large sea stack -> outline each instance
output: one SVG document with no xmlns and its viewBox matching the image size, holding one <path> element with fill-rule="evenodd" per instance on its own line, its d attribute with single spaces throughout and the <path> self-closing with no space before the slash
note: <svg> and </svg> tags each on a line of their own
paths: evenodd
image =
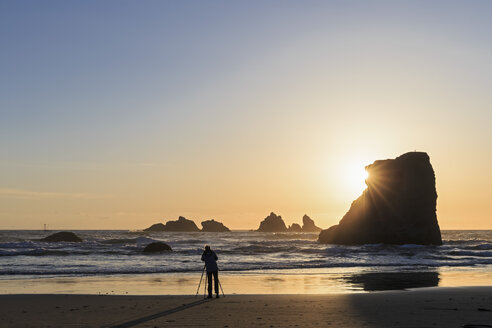
<svg viewBox="0 0 492 328">
<path fill-rule="evenodd" d="M 271 212 L 269 216 L 264 219 L 260 224 L 259 229 L 258 227 L 257 231 L 262 232 L 286 232 L 287 230 L 285 223 L 281 217 L 282 216 L 277 216 L 275 213 Z"/>
<path fill-rule="evenodd" d="M 223 225 L 223 223 L 216 221 L 213 218 L 212 220 L 208 220 L 201 222 L 203 232 L 228 232 L 231 230 L 230 229 Z"/>
<path fill-rule="evenodd" d="M 443 245 L 436 215 L 436 203 L 437 195 L 435 185 L 435 175 L 427 153 L 421 152 L 411 152 L 401 155 L 395 159 L 379 160 L 365 167 L 370 177 L 366 180 L 367 187 L 362 195 L 353 202 L 349 210 L 338 224 L 320 232 L 318 240 L 322 243 L 353 245 L 381 243 L 390 244 L 406 244 Z"/>
</svg>

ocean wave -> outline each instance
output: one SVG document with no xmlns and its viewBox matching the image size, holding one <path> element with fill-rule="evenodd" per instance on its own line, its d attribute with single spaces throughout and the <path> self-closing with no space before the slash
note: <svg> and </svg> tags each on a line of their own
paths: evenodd
<svg viewBox="0 0 492 328">
<path fill-rule="evenodd" d="M 178 242 L 184 244 L 195 244 L 204 245 L 207 241 L 200 239 L 181 239 L 176 242 Z"/>
<path fill-rule="evenodd" d="M 128 247 L 110 248 L 101 248 L 85 247 L 77 248 L 73 247 L 67 248 L 57 248 L 39 247 L 11 249 L 0 249 L 0 257 L 5 256 L 95 256 L 112 254 L 110 255 L 128 255 L 141 254 L 143 250 L 143 247 L 135 246 L 126 246 Z"/>
<path fill-rule="evenodd" d="M 0 243 L 0 248 L 12 249 L 25 248 L 32 248 L 35 244 L 35 242 L 31 241 L 19 241 L 15 242 L 6 242 Z"/>
<path fill-rule="evenodd" d="M 225 253 L 235 253 L 250 254 L 273 253 L 284 253 L 297 252 L 300 250 L 295 246 L 287 247 L 283 245 L 270 246 L 252 245 L 248 245 L 246 246 L 242 246 L 236 247 L 229 251 L 225 251 Z"/>
<path fill-rule="evenodd" d="M 83 256 L 88 255 L 95 254 L 93 251 L 87 250 L 61 250 L 43 249 L 39 249 L 21 250 L 0 250 L 0 256 Z M 96 253 L 98 254 L 122 254 L 122 252 L 118 251 L 117 252 L 111 251 L 105 251 L 101 252 Z"/>
<path fill-rule="evenodd" d="M 447 240 L 443 239 L 443 245 L 461 245 L 480 244 L 488 244 L 492 242 L 492 240 L 478 239 L 467 239 L 451 240 Z"/>
<path fill-rule="evenodd" d="M 218 252 L 220 267 L 226 271 L 240 271 L 324 268 L 345 268 L 358 267 L 383 268 L 392 267 L 401 268 L 419 266 L 432 268 L 439 267 L 469 267 L 484 266 L 492 268 L 492 249 L 491 232 L 467 232 L 462 234 L 463 240 L 458 233 L 443 233 L 444 246 L 400 245 L 372 244 L 353 246 L 320 244 L 312 237 L 318 234 L 298 233 L 281 233 L 235 232 L 220 234 L 182 233 L 140 233 L 124 231 L 85 231 L 78 233 L 85 240 L 80 243 L 45 243 L 39 241 L 43 234 L 39 232 L 16 232 L 2 231 L 0 237 L 0 275 L 80 275 L 159 273 L 200 271 L 202 266 L 200 259 L 204 244 L 209 244 Z M 162 240 L 174 248 L 172 253 L 144 256 L 142 251 L 146 244 Z"/>
<path fill-rule="evenodd" d="M 114 239 L 104 240 L 100 241 L 100 243 L 107 244 L 134 244 L 137 242 L 137 238 L 132 238 L 130 239 Z"/>
<path fill-rule="evenodd" d="M 418 249 L 427 247 L 427 245 L 423 245 L 409 244 L 405 244 L 403 245 L 399 245 L 400 248 L 407 249 Z"/>
<path fill-rule="evenodd" d="M 267 238 L 270 239 L 276 240 L 277 239 L 300 240 L 312 240 L 316 239 L 317 240 L 319 233 L 275 233 L 273 234 L 267 235 Z"/>
<path fill-rule="evenodd" d="M 294 255 L 303 256 L 342 257 L 389 257 L 427 257 L 431 255 L 436 259 L 447 255 L 460 256 L 492 257 L 492 253 L 488 244 L 471 247 L 444 247 L 413 245 L 395 245 L 371 244 L 359 246 L 325 245 L 314 242 L 291 242 L 269 241 L 262 242 L 254 241 L 250 242 L 243 242 L 238 245 L 224 244 L 214 249 L 225 256 L 242 256 L 246 255 L 269 256 L 289 256 Z M 17 243 L 4 243 L 0 249 L 0 256 L 14 256 L 19 255 L 42 256 L 51 255 L 55 256 L 80 255 L 90 255 L 94 256 L 108 254 L 132 256 L 141 254 L 145 245 L 156 239 L 140 238 L 110 239 L 103 241 L 84 242 L 75 244 L 65 244 L 61 243 L 53 244 L 27 242 Z M 200 255 L 203 250 L 201 246 L 168 242 L 176 254 L 183 256 L 193 256 Z"/>
<path fill-rule="evenodd" d="M 492 252 L 476 251 L 470 251 L 458 250 L 454 250 L 456 251 L 451 251 L 448 253 L 449 255 L 462 256 L 482 257 L 488 257 L 492 258 Z"/>
<path fill-rule="evenodd" d="M 485 243 L 477 245 L 464 247 L 467 249 L 484 250 L 492 250 L 492 244 L 488 243 Z"/>
<path fill-rule="evenodd" d="M 135 237 L 137 238 L 132 238 L 112 239 L 107 239 L 99 241 L 100 243 L 107 244 L 146 244 L 154 242 L 157 242 L 158 240 L 152 238 L 146 237 Z"/>
<path fill-rule="evenodd" d="M 180 267 L 158 266 L 149 267 L 145 266 L 128 268 L 129 267 L 111 267 L 107 268 L 101 267 L 93 267 L 58 268 L 48 267 L 44 271 L 39 267 L 35 269 L 29 267 L 12 269 L 8 268 L 4 269 L 0 269 L 0 276 L 13 276 L 17 275 L 24 276 L 29 275 L 40 276 L 63 275 L 75 275 L 79 276 L 90 275 L 134 274 L 169 273 L 200 272 L 203 268 L 198 261 L 194 261 L 186 267 Z M 240 272 L 270 270 L 284 270 L 336 268 L 371 268 L 376 270 L 379 268 L 402 268 L 415 267 L 415 265 L 409 264 L 403 264 L 397 261 L 384 263 L 368 262 L 357 262 L 327 263 L 324 261 L 312 261 L 307 263 L 297 264 L 279 263 L 275 264 L 271 263 L 251 263 L 247 266 L 236 263 L 235 264 L 221 265 L 221 271 L 226 272 Z M 477 261 L 471 260 L 453 263 L 449 263 L 445 266 L 452 267 L 472 267 L 482 265 L 492 265 L 492 260 Z M 417 267 L 428 268 L 437 268 L 443 266 L 432 261 L 427 263 L 420 263 Z"/>
</svg>

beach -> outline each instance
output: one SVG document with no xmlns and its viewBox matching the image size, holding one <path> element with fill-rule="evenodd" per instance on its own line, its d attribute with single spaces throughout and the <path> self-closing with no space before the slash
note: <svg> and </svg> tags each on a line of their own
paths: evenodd
<svg viewBox="0 0 492 328">
<path fill-rule="evenodd" d="M 127 296 L 105 295 L 0 295 L 2 327 L 329 327 L 475 327 L 483 327 L 492 326 L 492 287 L 466 287 L 444 288 L 424 288 L 416 290 L 361 293 L 313 295 L 302 294 L 280 295 L 227 295 L 218 299 L 206 300 L 201 296 Z"/>
<path fill-rule="evenodd" d="M 45 232 L 35 231 L 0 231 L 0 252 L 3 256 L 0 265 L 0 327 L 331 327 L 474 327 L 464 325 L 492 325 L 492 231 L 443 231 L 444 246 L 396 245 L 379 244 L 358 246 L 326 245 L 318 243 L 313 234 L 289 234 L 246 232 L 231 232 L 218 235 L 205 233 L 148 233 L 140 231 L 99 231 L 77 231 L 84 241 L 79 243 L 44 243 L 37 240 Z M 204 301 L 205 285 L 201 277 L 203 266 L 200 257 L 203 245 L 212 242 L 219 258 L 221 284 L 226 297 Z M 142 254 L 142 249 L 147 243 L 163 240 L 172 246 L 174 251 L 149 255 Z"/>
<path fill-rule="evenodd" d="M 122 1 L 0 0 L 0 73 L 0 328 L 261 327 L 492 328 L 492 32 L 492 1 L 336 0 L 276 1 Z"/>
</svg>

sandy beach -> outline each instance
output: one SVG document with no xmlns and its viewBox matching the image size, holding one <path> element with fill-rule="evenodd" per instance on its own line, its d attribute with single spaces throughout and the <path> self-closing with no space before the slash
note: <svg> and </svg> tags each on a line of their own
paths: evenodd
<svg viewBox="0 0 492 328">
<path fill-rule="evenodd" d="M 2 327 L 330 327 L 492 327 L 492 287 L 458 287 L 454 288 L 433 288 L 405 291 L 340 294 L 312 295 L 228 295 L 219 299 L 205 300 L 200 296 L 125 296 L 103 295 L 0 295 L 0 316 L 2 320 Z"/>
</svg>

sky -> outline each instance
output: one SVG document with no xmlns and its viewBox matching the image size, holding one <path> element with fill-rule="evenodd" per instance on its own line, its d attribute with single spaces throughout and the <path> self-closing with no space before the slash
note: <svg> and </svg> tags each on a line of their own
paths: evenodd
<svg viewBox="0 0 492 328">
<path fill-rule="evenodd" d="M 364 166 L 378 159 L 394 158 L 408 151 L 427 151 L 436 174 L 438 221 L 442 229 L 492 229 L 492 128 L 492 1 L 66 1 L 0 1 L 0 229 L 41 229 L 45 223 L 52 229 L 138 229 L 184 216 L 197 222 L 213 218 L 234 229 L 254 229 L 272 211 L 282 216 L 287 224 L 300 223 L 305 212 L 323 229 L 337 223 L 364 189 Z"/>
</svg>

